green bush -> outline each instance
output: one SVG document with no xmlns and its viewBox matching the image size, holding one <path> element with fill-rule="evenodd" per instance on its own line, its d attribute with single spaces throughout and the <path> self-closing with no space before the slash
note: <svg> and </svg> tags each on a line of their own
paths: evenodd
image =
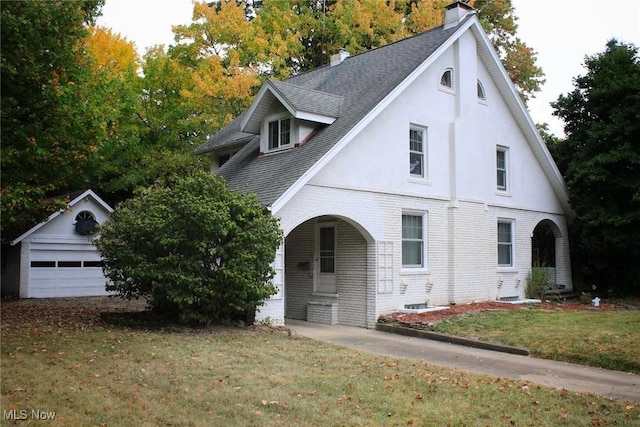
<svg viewBox="0 0 640 427">
<path fill-rule="evenodd" d="M 551 273 L 548 268 L 540 266 L 533 266 L 527 278 L 527 283 L 525 291 L 526 298 L 532 298 L 544 300 L 546 293 L 550 290 L 552 285 L 551 278 Z"/>
<path fill-rule="evenodd" d="M 270 282 L 274 275 L 271 265 L 283 236 L 277 221 L 259 202 L 255 196 L 232 192 L 222 180 L 207 172 L 198 172 L 191 176 L 175 178 L 166 184 L 160 184 L 141 190 L 132 198 L 118 205 L 106 223 L 102 225 L 96 244 L 103 257 L 103 269 L 108 280 L 107 289 L 126 299 L 143 297 L 149 300 L 152 310 L 185 323 L 204 323 L 253 322 L 256 309 L 278 290 Z"/>
</svg>

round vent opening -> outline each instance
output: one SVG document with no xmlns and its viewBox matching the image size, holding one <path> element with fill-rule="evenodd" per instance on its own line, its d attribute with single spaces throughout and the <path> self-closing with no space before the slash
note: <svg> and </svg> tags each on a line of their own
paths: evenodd
<svg viewBox="0 0 640 427">
<path fill-rule="evenodd" d="M 78 234 L 83 235 L 87 235 L 92 234 L 95 230 L 98 223 L 95 219 L 94 215 L 88 211 L 82 211 L 76 216 L 75 221 L 75 229 Z"/>
</svg>

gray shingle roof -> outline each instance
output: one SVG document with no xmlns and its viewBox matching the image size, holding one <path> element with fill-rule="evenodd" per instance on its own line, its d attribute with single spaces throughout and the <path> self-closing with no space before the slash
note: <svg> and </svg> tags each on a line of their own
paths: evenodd
<svg viewBox="0 0 640 427">
<path fill-rule="evenodd" d="M 234 190 L 255 193 L 264 205 L 270 206 L 313 165 L 339 141 L 394 89 L 443 44 L 460 26 L 454 27 L 446 30 L 441 26 L 420 34 L 361 54 L 348 57 L 339 65 L 321 67 L 312 71 L 289 78 L 283 83 L 275 83 L 278 90 L 288 91 L 285 95 L 304 105 L 315 100 L 304 96 L 312 91 L 342 98 L 340 116 L 330 125 L 321 125 L 316 134 L 299 147 L 271 155 L 259 156 L 259 136 L 254 138 L 217 171 Z M 241 116 L 207 141 L 196 153 L 206 152 L 229 143 L 242 137 L 248 139 L 250 135 L 240 131 Z M 471 18 L 467 17 L 460 25 Z"/>
<path fill-rule="evenodd" d="M 271 80 L 270 82 L 274 85 L 275 89 L 281 93 L 286 99 L 290 101 L 292 105 L 297 111 L 301 111 L 318 114 L 331 117 L 337 117 L 340 115 L 343 98 L 341 95 L 337 95 L 287 83 Z"/>
<path fill-rule="evenodd" d="M 240 123 L 246 113 L 243 113 L 237 117 L 228 125 L 212 136 L 208 138 L 206 142 L 195 150 L 193 154 L 201 154 L 225 147 L 229 147 L 249 141 L 255 137 L 255 134 L 248 133 L 240 131 Z"/>
</svg>

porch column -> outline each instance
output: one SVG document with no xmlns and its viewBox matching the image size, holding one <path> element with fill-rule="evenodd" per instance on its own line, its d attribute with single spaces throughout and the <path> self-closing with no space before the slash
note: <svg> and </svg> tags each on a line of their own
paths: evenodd
<svg viewBox="0 0 640 427">
<path fill-rule="evenodd" d="M 377 245 L 376 241 L 367 241 L 367 245 L 366 292 L 366 328 L 374 329 L 377 321 L 376 302 L 378 287 L 377 260 Z"/>
</svg>

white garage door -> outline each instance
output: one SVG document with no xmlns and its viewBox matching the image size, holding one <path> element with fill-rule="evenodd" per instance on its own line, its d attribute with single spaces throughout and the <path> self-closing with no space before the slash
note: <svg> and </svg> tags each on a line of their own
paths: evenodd
<svg viewBox="0 0 640 427">
<path fill-rule="evenodd" d="M 100 256 L 95 247 L 89 243 L 59 244 L 31 242 L 30 251 L 29 286 L 28 296 L 32 298 L 61 297 L 89 296 L 106 295 L 105 285 L 106 281 L 100 263 Z"/>
</svg>

